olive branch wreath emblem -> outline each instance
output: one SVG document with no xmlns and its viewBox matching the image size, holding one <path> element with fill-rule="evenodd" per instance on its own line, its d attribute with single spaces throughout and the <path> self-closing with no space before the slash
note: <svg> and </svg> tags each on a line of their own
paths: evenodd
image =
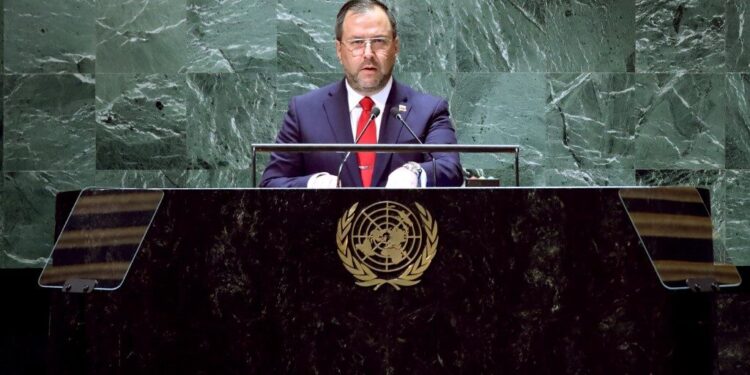
<svg viewBox="0 0 750 375">
<path fill-rule="evenodd" d="M 366 265 L 355 257 L 350 249 L 348 235 L 351 230 L 358 203 L 353 204 L 338 221 L 336 239 L 338 254 L 346 269 L 358 280 L 356 284 L 363 287 L 374 287 L 374 291 L 384 284 L 389 284 L 397 290 L 405 286 L 413 286 L 420 282 L 420 278 L 432 262 L 437 250 L 438 237 L 437 224 L 433 219 L 430 213 L 420 204 L 415 202 L 426 236 L 426 242 L 420 254 L 413 263 L 409 265 L 399 276 L 389 279 L 382 279 Z"/>
</svg>

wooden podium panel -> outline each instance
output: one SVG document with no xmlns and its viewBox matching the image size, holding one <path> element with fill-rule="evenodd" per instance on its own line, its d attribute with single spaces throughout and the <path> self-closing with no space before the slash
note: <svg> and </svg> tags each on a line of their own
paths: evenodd
<svg viewBox="0 0 750 375">
<path fill-rule="evenodd" d="M 687 369 L 710 372 L 713 351 L 710 324 L 713 295 L 666 291 L 660 284 L 615 189 L 552 189 L 304 190 L 165 190 L 164 198 L 124 284 L 119 290 L 81 295 L 53 294 L 51 313 L 51 368 L 58 373 L 393 373 L 670 373 Z M 434 244 L 434 255 L 413 286 L 360 286 L 341 253 L 341 228 L 348 214 L 388 201 L 409 208 L 425 236 L 434 226 L 436 233 L 416 248 L 421 257 L 427 244 Z M 76 194 L 59 196 L 59 217 L 64 217 Z M 418 206 L 432 219 L 427 225 Z"/>
</svg>

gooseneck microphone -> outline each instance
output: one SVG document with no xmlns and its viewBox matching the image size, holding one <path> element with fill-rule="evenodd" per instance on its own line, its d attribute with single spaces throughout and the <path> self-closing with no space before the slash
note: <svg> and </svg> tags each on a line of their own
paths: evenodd
<svg viewBox="0 0 750 375">
<path fill-rule="evenodd" d="M 414 139 L 420 144 L 424 144 L 419 138 L 408 124 L 401 115 L 398 107 L 395 106 L 390 108 L 390 114 L 399 120 L 403 127 L 407 129 Z M 433 156 L 429 151 L 425 153 L 430 157 L 432 165 L 433 179 L 433 187 L 437 187 L 436 166 L 435 158 Z"/>
<path fill-rule="evenodd" d="M 367 122 L 355 139 L 353 144 L 358 144 L 359 141 L 375 118 L 376 118 L 380 115 L 381 111 L 376 105 L 371 109 L 371 113 Z M 343 159 L 338 168 L 336 186 L 340 187 L 341 182 L 340 177 L 343 167 L 350 156 L 352 151 L 348 151 L 345 155 Z"/>
</svg>

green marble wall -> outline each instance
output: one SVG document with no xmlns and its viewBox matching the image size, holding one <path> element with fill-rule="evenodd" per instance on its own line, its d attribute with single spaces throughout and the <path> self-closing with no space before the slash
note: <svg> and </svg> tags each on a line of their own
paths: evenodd
<svg viewBox="0 0 750 375">
<path fill-rule="evenodd" d="M 0 57 L 3 95 L 0 128 L 0 268 L 41 266 L 50 249 L 55 192 L 89 186 L 134 187 L 249 187 L 249 143 L 272 141 L 291 96 L 341 78 L 333 44 L 333 20 L 342 1 L 314 0 L 142 0 L 120 1 L 70 0 L 49 2 L 38 0 L 0 0 L 3 40 Z M 717 259 L 750 266 L 750 29 L 743 24 L 750 16 L 749 2 L 728 0 L 390 0 L 400 25 L 402 49 L 396 71 L 397 79 L 448 99 L 461 143 L 518 143 L 522 145 L 522 183 L 527 186 L 698 185 L 712 188 Z M 510 159 L 464 156 L 465 165 L 509 181 L 512 172 Z"/>
</svg>

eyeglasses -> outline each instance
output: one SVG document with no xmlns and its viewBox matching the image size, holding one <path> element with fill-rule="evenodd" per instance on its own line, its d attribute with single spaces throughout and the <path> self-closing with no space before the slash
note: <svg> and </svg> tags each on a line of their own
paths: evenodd
<svg viewBox="0 0 750 375">
<path fill-rule="evenodd" d="M 376 37 L 378 38 L 360 39 L 353 39 L 343 42 L 347 48 L 354 57 L 358 57 L 364 54 L 367 44 L 369 44 L 371 49 L 373 53 L 381 53 L 387 50 L 390 46 L 392 41 L 390 38 L 382 37 Z"/>
</svg>

